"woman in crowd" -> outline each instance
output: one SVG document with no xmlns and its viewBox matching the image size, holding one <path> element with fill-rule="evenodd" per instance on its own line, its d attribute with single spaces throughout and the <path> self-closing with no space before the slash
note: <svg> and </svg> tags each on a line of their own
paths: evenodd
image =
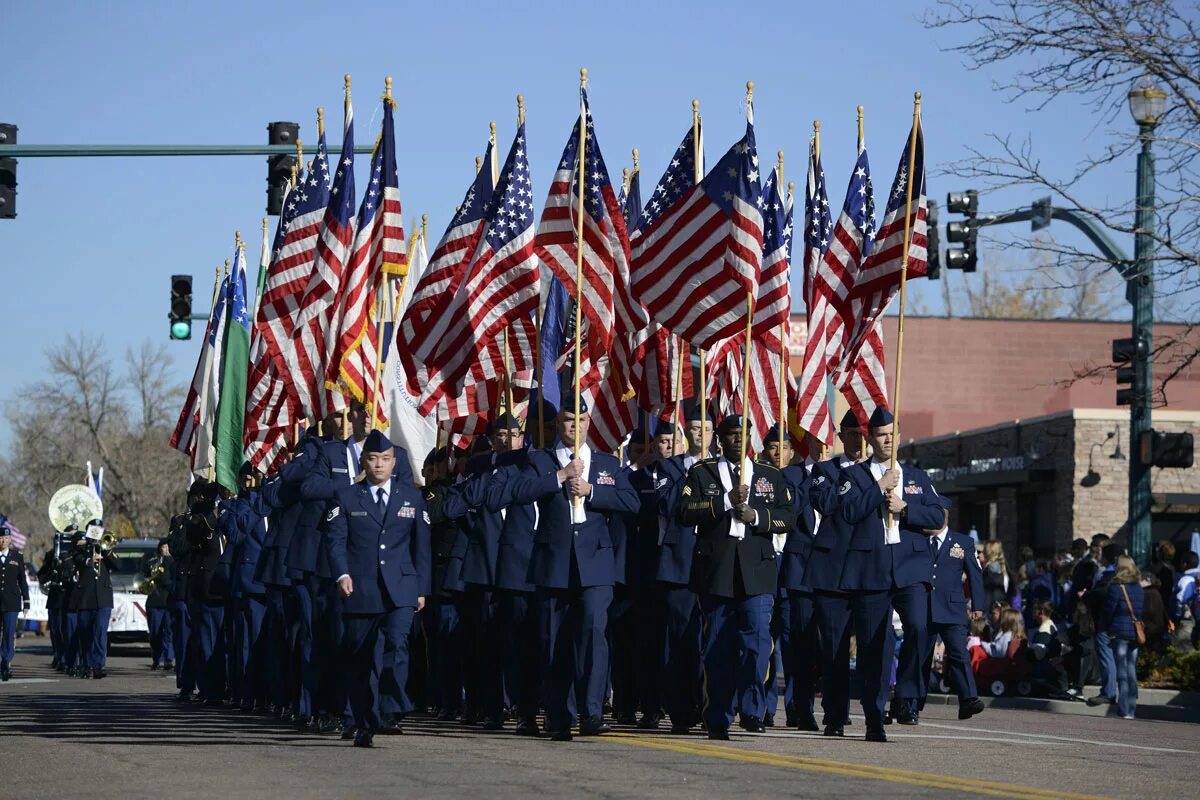
<svg viewBox="0 0 1200 800">
<path fill-rule="evenodd" d="M 982 647 L 989 657 L 996 658 L 1007 658 L 1010 645 L 1013 641 L 1020 641 L 1026 638 L 1025 629 L 1020 611 L 1012 608 L 1005 608 L 1000 611 L 999 629 L 990 641 L 980 643 Z"/>
<path fill-rule="evenodd" d="M 985 596 L 985 606 L 990 607 L 997 602 L 1008 604 L 1008 595 L 1011 582 L 1001 543 L 993 540 L 984 543 L 983 581 Z"/>
<path fill-rule="evenodd" d="M 1141 575 L 1133 559 L 1122 554 L 1116 561 L 1116 570 L 1108 586 L 1097 627 L 1107 632 L 1116 667 L 1117 687 L 1116 703 L 1121 717 L 1125 719 L 1134 719 L 1138 693 L 1136 668 L 1138 648 L 1136 623 L 1142 620 L 1145 594 L 1140 582 Z"/>
</svg>

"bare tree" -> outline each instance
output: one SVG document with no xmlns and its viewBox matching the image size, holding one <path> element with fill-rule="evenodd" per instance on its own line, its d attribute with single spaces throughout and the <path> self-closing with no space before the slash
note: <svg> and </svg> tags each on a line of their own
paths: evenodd
<svg viewBox="0 0 1200 800">
<path fill-rule="evenodd" d="M 992 187 L 1021 186 L 1050 191 L 1056 204 L 1082 213 L 1112 233 L 1131 237 L 1135 232 L 1133 190 L 1127 204 L 1098 205 L 1082 194 L 1081 182 L 1116 162 L 1128 164 L 1139 141 L 1131 123 L 1123 121 L 1129 91 L 1137 79 L 1148 75 L 1169 93 L 1168 108 L 1150 137 L 1158 160 L 1156 193 L 1158 218 L 1153 267 L 1157 295 L 1172 298 L 1171 308 L 1182 321 L 1193 323 L 1200 315 L 1195 289 L 1200 281 L 1200 180 L 1196 158 L 1200 151 L 1200 19 L 1195 2 L 1163 0 L 999 0 L 993 3 L 939 0 L 937 8 L 926 15 L 926 24 L 962 36 L 948 48 L 964 57 L 969 68 L 1005 75 L 994 84 L 1011 102 L 1025 102 L 1038 111 L 1067 96 L 1081 101 L 1093 111 L 1099 147 L 1075 165 L 1042 165 L 1032 141 L 1018 141 L 1003 133 L 992 134 L 992 148 L 971 150 L 972 156 L 948 167 L 950 174 L 982 180 Z M 1060 288 L 1074 290 L 1076 300 L 1087 301 L 1085 285 L 1108 263 L 1097 253 L 1045 238 L 1021 245 L 1044 252 L 1079 272 L 1080 279 Z M 1155 341 L 1156 364 L 1170 353 L 1175 360 L 1192 339 L 1191 324 L 1180 335 Z M 1179 371 L 1177 362 L 1159 373 L 1159 393 L 1165 402 L 1165 386 Z"/>
<path fill-rule="evenodd" d="M 49 542 L 46 511 L 50 497 L 62 485 L 82 482 L 86 461 L 105 466 L 104 496 L 106 523 L 122 535 L 155 535 L 162 533 L 179 500 L 180 491 L 187 478 L 187 466 L 181 454 L 165 446 L 182 391 L 168 379 L 171 359 L 165 347 L 146 344 L 126 354 L 124 374 L 120 374 L 100 339 L 69 335 L 64 343 L 47 350 L 50 378 L 20 388 L 5 412 L 15 435 L 11 451 L 0 463 L 0 502 L 18 526 L 37 535 L 34 546 Z"/>
</svg>

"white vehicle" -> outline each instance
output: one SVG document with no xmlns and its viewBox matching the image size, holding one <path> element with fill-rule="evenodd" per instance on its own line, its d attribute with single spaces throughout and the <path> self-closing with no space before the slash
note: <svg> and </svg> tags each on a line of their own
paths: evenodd
<svg viewBox="0 0 1200 800">
<path fill-rule="evenodd" d="M 139 641 L 149 641 L 146 606 L 146 595 L 140 590 L 147 561 L 156 554 L 158 543 L 156 539 L 125 539 L 118 541 L 113 553 L 120 559 L 120 569 L 111 573 L 114 604 L 109 629 L 109 641 L 115 643 Z"/>
</svg>

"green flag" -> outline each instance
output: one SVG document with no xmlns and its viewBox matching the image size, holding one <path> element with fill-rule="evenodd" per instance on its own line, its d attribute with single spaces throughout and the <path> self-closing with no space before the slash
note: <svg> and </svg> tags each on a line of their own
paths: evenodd
<svg viewBox="0 0 1200 800">
<path fill-rule="evenodd" d="M 238 245 L 225 304 L 228 316 L 221 348 L 221 385 L 214 438 L 216 453 L 216 479 L 219 484 L 234 492 L 238 491 L 238 474 L 244 462 L 243 433 L 246 401 L 250 335 L 250 318 L 247 303 L 245 254 L 243 245 Z"/>
</svg>

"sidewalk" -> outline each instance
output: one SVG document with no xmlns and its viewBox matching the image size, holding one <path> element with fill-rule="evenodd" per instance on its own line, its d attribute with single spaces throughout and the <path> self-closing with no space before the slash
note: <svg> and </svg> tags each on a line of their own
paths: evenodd
<svg viewBox="0 0 1200 800">
<path fill-rule="evenodd" d="M 1135 715 L 1138 719 L 1193 723 L 1200 723 L 1200 692 L 1140 688 Z M 1038 710 L 1056 713 L 1095 717 L 1118 716 L 1114 705 L 1088 706 L 1083 700 L 1071 701 L 1040 698 L 1011 696 L 996 697 L 982 696 L 981 700 L 989 707 L 1027 710 Z M 957 696 L 929 693 L 926 704 L 957 705 Z M 1099 693 L 1099 686 L 1087 686 L 1082 697 L 1092 697 Z"/>
</svg>

